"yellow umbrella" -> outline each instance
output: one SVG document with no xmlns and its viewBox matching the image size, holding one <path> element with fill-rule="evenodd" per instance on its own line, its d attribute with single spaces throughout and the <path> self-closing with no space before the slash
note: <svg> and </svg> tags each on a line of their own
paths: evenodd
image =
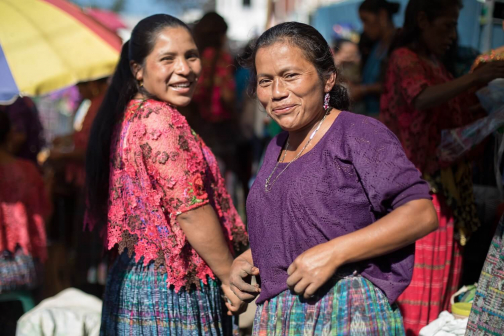
<svg viewBox="0 0 504 336">
<path fill-rule="evenodd" d="M 122 42 L 117 35 L 86 14 L 78 7 L 64 0 L 0 0 L 0 103 L 10 103 L 19 95 L 41 95 L 79 82 L 101 78 L 112 74 L 118 60 Z"/>
</svg>

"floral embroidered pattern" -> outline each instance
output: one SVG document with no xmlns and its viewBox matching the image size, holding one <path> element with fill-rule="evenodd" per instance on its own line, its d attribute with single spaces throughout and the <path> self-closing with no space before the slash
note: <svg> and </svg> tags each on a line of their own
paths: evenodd
<svg viewBox="0 0 504 336">
<path fill-rule="evenodd" d="M 0 166 L 0 251 L 8 251 L 15 253 L 18 246 L 22 249 L 23 253 L 35 257 L 39 258 L 43 261 L 47 260 L 46 238 L 44 217 L 50 213 L 51 209 L 51 204 L 47 198 L 43 180 L 35 165 L 28 161 L 24 160 L 18 160 Z"/>
<path fill-rule="evenodd" d="M 150 261 L 167 273 L 167 285 L 174 285 L 176 291 L 183 287 L 193 284 L 199 285 L 199 279 L 206 283 L 206 275 L 215 278 L 210 268 L 189 244 L 176 219 L 178 215 L 203 205 L 212 204 L 221 222 L 226 239 L 231 249 L 249 243 L 244 225 L 237 213 L 226 190 L 214 156 L 207 147 L 190 128 L 185 119 L 179 112 L 165 103 L 153 100 L 140 101 L 134 100 L 129 103 L 123 122 L 113 135 L 111 162 L 108 237 L 108 249 L 118 245 L 121 253 L 127 248 L 129 254 L 134 252 L 137 262 L 143 257 L 146 266 Z"/>
</svg>

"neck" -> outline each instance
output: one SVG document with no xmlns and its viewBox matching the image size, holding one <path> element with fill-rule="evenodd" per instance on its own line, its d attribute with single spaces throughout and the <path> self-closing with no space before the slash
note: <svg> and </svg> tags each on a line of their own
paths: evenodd
<svg viewBox="0 0 504 336">
<path fill-rule="evenodd" d="M 390 23 L 384 30 L 381 37 L 381 43 L 390 44 L 390 43 L 392 40 L 395 33 L 395 27 Z"/>
<path fill-rule="evenodd" d="M 0 163 L 4 163 L 12 161 L 14 157 L 9 153 L 5 145 L 0 145 Z"/>
<path fill-rule="evenodd" d="M 322 109 L 316 113 L 316 117 L 309 123 L 301 129 L 293 131 L 289 131 L 289 144 L 291 148 L 295 150 L 302 145 L 308 140 L 312 133 L 317 127 L 321 120 L 322 120 L 326 113 L 325 109 Z"/>
</svg>

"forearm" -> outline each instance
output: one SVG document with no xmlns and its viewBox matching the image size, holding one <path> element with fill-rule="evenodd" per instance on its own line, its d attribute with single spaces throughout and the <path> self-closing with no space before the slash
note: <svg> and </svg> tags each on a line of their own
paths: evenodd
<svg viewBox="0 0 504 336">
<path fill-rule="evenodd" d="M 468 74 L 452 81 L 446 83 L 428 87 L 425 89 L 414 99 L 413 104 L 416 109 L 421 110 L 429 109 L 445 103 L 463 93 L 476 85 L 476 77 L 472 74 Z"/>
<path fill-rule="evenodd" d="M 223 283 L 227 284 L 232 263 L 233 258 L 226 241 L 218 218 L 212 206 L 206 205 L 193 210 L 189 211 L 178 216 L 177 220 L 188 240 L 191 245 L 210 267 L 214 273 Z"/>
<path fill-rule="evenodd" d="M 344 236 L 336 238 L 331 241 L 332 250 L 335 257 L 340 265 L 370 259 L 384 255 L 409 245 L 436 229 L 438 225 L 437 218 L 434 208 L 430 200 L 414 200 L 396 209 L 386 216 L 367 227 Z"/>
</svg>

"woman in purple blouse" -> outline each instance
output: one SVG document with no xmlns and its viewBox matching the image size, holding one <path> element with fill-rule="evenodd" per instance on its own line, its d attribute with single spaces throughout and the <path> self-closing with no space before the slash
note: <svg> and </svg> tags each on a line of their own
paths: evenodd
<svg viewBox="0 0 504 336">
<path fill-rule="evenodd" d="M 254 325 L 254 335 L 337 335 L 345 334 L 386 335 L 404 335 L 401 314 L 394 302 L 412 279 L 414 242 L 437 228 L 436 214 L 430 200 L 429 189 L 412 163 L 407 159 L 397 138 L 379 121 L 363 116 L 341 111 L 348 108 L 348 97 L 344 88 L 337 83 L 337 71 L 328 45 L 319 32 L 305 24 L 289 22 L 271 28 L 258 39 L 251 55 L 252 87 L 269 116 L 285 130 L 272 140 L 267 149 L 263 165 L 250 192 L 247 204 L 248 222 L 251 248 L 234 261 L 231 276 L 231 288 L 241 300 L 250 301 L 260 294 Z M 252 286 L 249 282 L 250 275 L 259 275 L 259 286 Z"/>
</svg>

